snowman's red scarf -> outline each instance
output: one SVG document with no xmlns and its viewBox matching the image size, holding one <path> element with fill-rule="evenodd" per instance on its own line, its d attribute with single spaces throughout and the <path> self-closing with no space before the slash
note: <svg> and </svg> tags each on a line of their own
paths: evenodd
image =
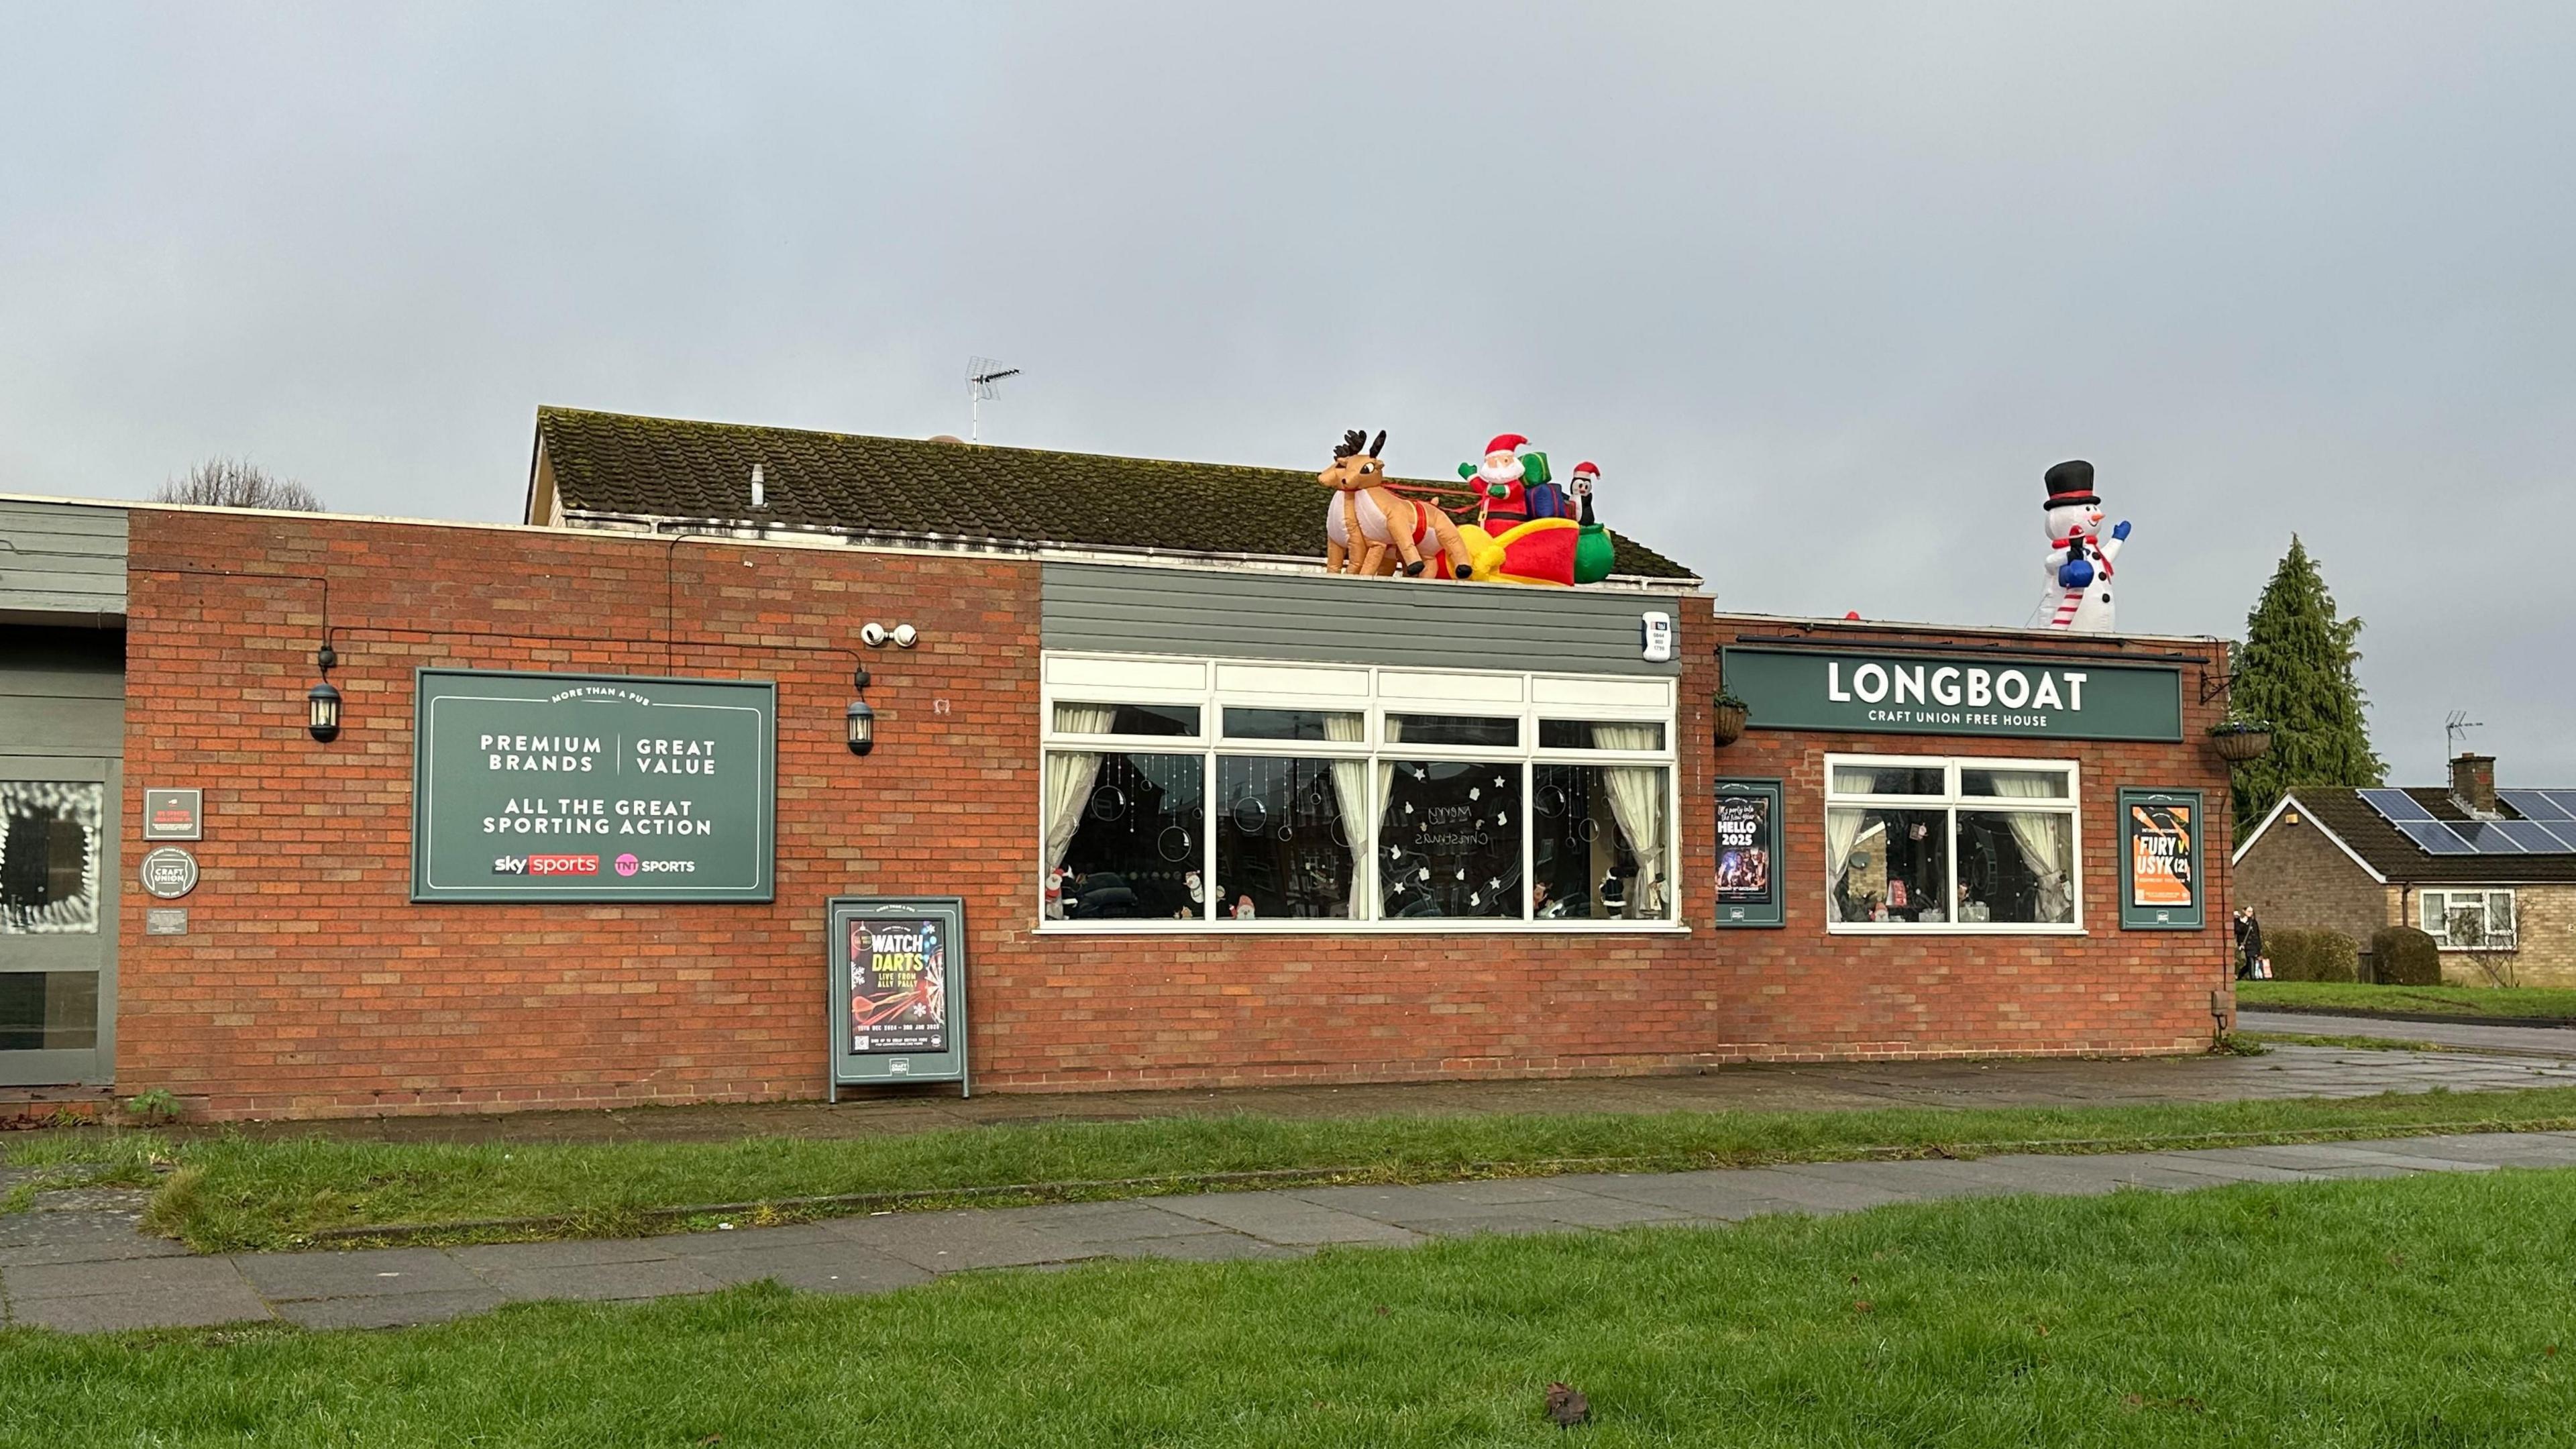
<svg viewBox="0 0 2576 1449">
<path fill-rule="evenodd" d="M 2077 533 L 2055 543 L 2054 547 L 2069 550 L 2069 557 L 2086 557 L 2097 561 L 2101 576 L 2105 579 L 2112 577 L 2114 572 L 2111 560 L 2100 548 L 2098 535 Z M 2077 551 L 2080 544 L 2083 552 Z"/>
</svg>

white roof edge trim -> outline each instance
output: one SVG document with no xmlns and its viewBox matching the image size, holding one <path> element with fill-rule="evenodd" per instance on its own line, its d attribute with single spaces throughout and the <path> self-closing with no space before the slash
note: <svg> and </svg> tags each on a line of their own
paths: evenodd
<svg viewBox="0 0 2576 1449">
<path fill-rule="evenodd" d="M 2305 823 L 2314 827 L 2376 882 L 2382 885 L 2391 884 L 2389 878 L 2373 866 L 2338 835 L 2308 811 Z M 2243 840 L 2231 856 L 2231 869 L 2238 864 L 2286 809 L 2292 806 L 2296 798 L 2294 792 L 2286 792 L 2257 828 Z"/>
</svg>

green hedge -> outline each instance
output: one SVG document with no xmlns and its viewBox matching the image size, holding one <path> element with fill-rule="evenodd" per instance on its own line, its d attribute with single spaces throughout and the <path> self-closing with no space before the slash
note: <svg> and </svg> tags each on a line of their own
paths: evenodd
<svg viewBox="0 0 2576 1449">
<path fill-rule="evenodd" d="M 2400 986 L 2437 986 L 2443 983 L 2437 942 L 2424 931 L 2409 926 L 2393 925 L 2376 930 L 2371 939 L 2374 978 L 2377 984 Z"/>
<path fill-rule="evenodd" d="M 2275 979 L 2289 981 L 2356 982 L 2359 950 L 2355 940 L 2334 930 L 2285 928 L 2264 932 L 2265 954 L 2271 959 Z"/>
</svg>

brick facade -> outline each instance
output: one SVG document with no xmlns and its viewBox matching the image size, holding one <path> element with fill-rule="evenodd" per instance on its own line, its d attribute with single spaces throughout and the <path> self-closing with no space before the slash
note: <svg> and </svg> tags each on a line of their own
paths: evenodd
<svg viewBox="0 0 2576 1449">
<path fill-rule="evenodd" d="M 1708 733 L 1718 645 L 1740 628 L 1694 600 L 1682 623 L 1681 846 L 1687 934 L 1068 937 L 1036 933 L 1039 570 L 1028 560 L 138 508 L 133 512 L 125 768 L 129 859 L 143 787 L 202 786 L 207 820 L 187 936 L 146 936 L 140 892 L 126 894 L 120 942 L 118 1090 L 169 1089 L 209 1116 L 329 1115 L 819 1096 L 824 1074 L 823 902 L 834 894 L 960 894 L 968 904 L 974 1068 L 980 1086 L 1032 1090 L 1672 1071 L 1737 1060 L 2200 1050 L 2228 993 L 2226 775 L 2201 739 L 2212 709 L 2190 704 L 2181 746 L 1763 733 L 1713 752 Z M 774 905 L 415 905 L 408 901 L 413 671 L 424 665 L 767 678 L 779 683 L 777 898 Z M 1822 759 L 1839 749 L 2080 759 L 2085 936 L 1830 937 L 1822 931 Z M 2116 792 L 2123 784 L 2200 788 L 2211 802 L 2209 929 L 2191 934 L 2118 930 Z M 1706 800 L 1715 773 L 1785 778 L 1786 930 L 1713 930 Z M 869 653 L 881 745 L 862 760 L 840 738 L 856 625 L 870 618 L 915 622 L 922 647 Z M 347 723 L 327 747 L 302 729 L 326 576 Z"/>
<path fill-rule="evenodd" d="M 2265 929 L 2328 929 L 2344 934 L 2366 951 L 2372 933 L 2393 920 L 2394 891 L 2375 877 L 2294 805 L 2282 812 L 2234 870 L 2239 898 L 2253 905 Z"/>
</svg>

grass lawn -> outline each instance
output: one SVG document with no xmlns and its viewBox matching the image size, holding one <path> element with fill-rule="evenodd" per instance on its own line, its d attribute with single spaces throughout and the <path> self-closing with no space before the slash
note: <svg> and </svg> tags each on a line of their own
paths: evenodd
<svg viewBox="0 0 2576 1449">
<path fill-rule="evenodd" d="M 726 1213 L 755 1223 L 867 1209 L 884 1203 L 799 1204 L 787 1200 L 831 1195 L 962 1190 L 1025 1184 L 1085 1184 L 1007 1199 L 1131 1196 L 1206 1189 L 1211 1174 L 1303 1169 L 1336 1171 L 1342 1180 L 1422 1181 L 1617 1168 L 1656 1170 L 1938 1151 L 1965 1157 L 1984 1150 L 2110 1151 L 2157 1145 L 2203 1145 L 2211 1133 L 2246 1142 L 2324 1131 L 2360 1136 L 2471 1124 L 2576 1125 L 2576 1087 L 2509 1092 L 2110 1107 L 1286 1119 L 1255 1116 L 965 1128 L 850 1140 L 768 1137 L 715 1142 L 585 1145 L 372 1143 L 324 1138 L 165 1137 L 147 1132 L 36 1134 L 0 1148 L 18 1166 L 58 1165 L 64 1178 L 151 1183 L 154 1167 L 172 1167 L 146 1222 L 205 1251 L 300 1246 L 324 1229 L 542 1218 L 505 1229 L 459 1228 L 427 1241 L 622 1235 L 683 1225 L 656 1214 L 705 1204 L 766 1203 L 775 1207 Z"/>
<path fill-rule="evenodd" d="M 1451 1242 L 1413 1250 L 1333 1250 L 1306 1261 L 1209 1265 L 1135 1262 L 965 1276 L 877 1298 L 825 1299 L 764 1287 L 635 1307 L 539 1305 L 401 1333 L 304 1334 L 281 1328 L 84 1338 L 0 1330 L 0 1444 L 444 1444 L 701 1446 L 916 1445 L 1935 1445 L 2564 1445 L 2576 1416 L 2576 1173 L 2511 1171 L 2485 1175 L 1898 1206 L 1834 1219 L 1775 1218 L 1735 1227 Z M 1589 1393 L 1595 1421 L 1569 1438 L 1541 1418 L 1543 1386 L 1558 1378 Z"/>
<path fill-rule="evenodd" d="M 2526 1017 L 2576 1021 L 2576 989 L 2519 987 L 2503 988 L 2457 986 L 2408 987 L 2326 982 L 2297 982 L 2273 980 L 2236 982 L 2239 1006 L 2249 1008 L 2284 1006 L 2438 1014 L 2466 1017 Z"/>
</svg>

